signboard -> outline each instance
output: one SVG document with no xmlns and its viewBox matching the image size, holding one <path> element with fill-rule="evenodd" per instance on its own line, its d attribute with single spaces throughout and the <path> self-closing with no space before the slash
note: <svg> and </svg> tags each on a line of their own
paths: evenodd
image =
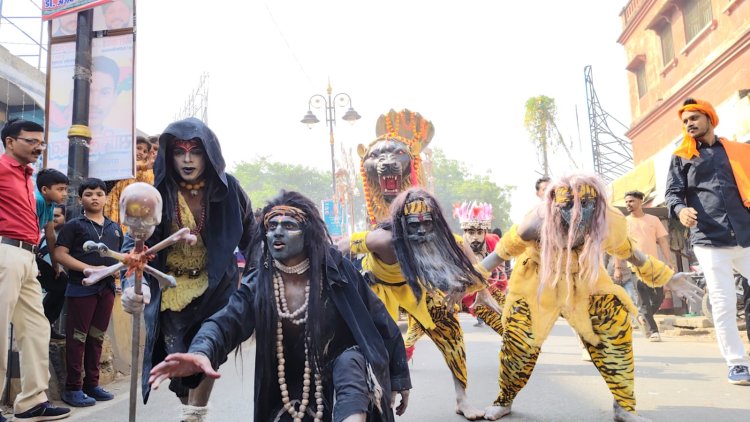
<svg viewBox="0 0 750 422">
<path fill-rule="evenodd" d="M 134 94 L 133 85 L 134 43 L 132 34 L 93 38 L 92 51 L 92 79 L 90 95 L 89 125 L 92 135 L 89 158 L 89 176 L 108 181 L 134 177 L 134 119 L 133 112 Z M 47 108 L 48 118 L 47 143 L 47 166 L 67 173 L 68 157 L 68 133 L 72 120 L 73 96 L 73 74 L 75 59 L 75 42 L 51 44 L 50 56 L 49 94 Z"/>
<path fill-rule="evenodd" d="M 344 236 L 346 224 L 346 216 L 342 204 L 331 199 L 322 200 L 323 218 L 331 237 L 339 237 Z"/>
<path fill-rule="evenodd" d="M 134 19 L 133 0 L 109 0 L 109 3 L 105 3 L 102 7 L 95 8 L 93 15 L 93 31 L 99 31 L 106 30 L 110 31 L 114 30 L 132 28 Z M 51 37 L 56 37 L 71 36 L 76 34 L 77 24 L 77 14 L 71 13 L 52 19 Z"/>
<path fill-rule="evenodd" d="M 113 0 L 42 0 L 42 20 L 46 21 L 68 14 L 80 12 L 112 1 Z"/>
</svg>

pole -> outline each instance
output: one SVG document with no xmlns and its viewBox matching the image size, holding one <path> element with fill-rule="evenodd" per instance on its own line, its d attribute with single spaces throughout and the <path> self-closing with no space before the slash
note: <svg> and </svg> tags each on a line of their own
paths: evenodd
<svg viewBox="0 0 750 422">
<path fill-rule="evenodd" d="M 333 198 L 335 199 L 336 193 L 335 159 L 334 144 L 334 131 L 333 127 L 335 123 L 335 109 L 331 95 L 332 93 L 332 88 L 329 80 L 327 88 L 328 102 L 325 104 L 326 108 L 326 118 L 329 129 L 329 139 L 331 155 L 332 183 Z"/>
<path fill-rule="evenodd" d="M 136 408 L 139 365 L 140 339 L 140 327 L 141 319 L 139 313 L 134 313 L 132 323 L 131 362 L 130 387 L 129 408 L 129 422 L 136 422 Z M 142 278 L 143 274 L 142 270 L 137 270 L 135 274 L 134 291 L 136 295 L 142 295 Z M 138 254 L 142 253 L 144 248 L 144 240 L 138 238 L 135 242 L 135 253 Z"/>
<path fill-rule="evenodd" d="M 91 132 L 88 126 L 89 112 L 89 103 L 91 79 L 93 8 L 78 13 L 77 18 L 76 51 L 75 56 L 72 124 L 68 133 L 69 142 L 68 155 L 68 169 L 67 174 L 70 181 L 68 189 L 68 215 L 76 216 L 80 214 L 80 206 L 77 200 L 77 191 L 82 181 L 88 178 L 89 168 L 89 142 L 91 138 Z"/>
</svg>

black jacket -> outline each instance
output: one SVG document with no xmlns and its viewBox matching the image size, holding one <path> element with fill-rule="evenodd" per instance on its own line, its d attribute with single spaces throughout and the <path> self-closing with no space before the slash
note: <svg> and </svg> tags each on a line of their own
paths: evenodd
<svg viewBox="0 0 750 422">
<path fill-rule="evenodd" d="M 348 337 L 358 346 L 370 365 L 383 390 L 381 405 L 384 414 L 370 414 L 369 421 L 394 421 L 390 400 L 390 391 L 399 391 L 412 388 L 402 338 L 398 328 L 385 309 L 381 301 L 376 297 L 352 263 L 331 246 L 327 252 L 323 293 L 333 300 L 321 302 L 335 305 L 340 320 L 332 323 L 343 324 L 343 328 L 331 333 L 323 333 L 327 344 L 336 343 L 338 337 Z M 226 307 L 205 322 L 191 344 L 189 352 L 207 355 L 215 369 L 226 361 L 229 353 L 254 333 L 256 321 L 255 308 L 255 288 L 258 272 L 253 270 L 245 279 Z M 275 417 L 274 410 L 281 402 L 275 368 L 264 368 L 262 355 L 272 349 L 258 345 L 256 352 L 254 403 L 254 421 L 270 421 Z M 324 382 L 324 392 L 327 403 L 333 403 L 333 389 Z M 194 377 L 185 383 L 196 385 L 201 377 Z M 325 420 L 330 420 L 330 406 L 326 406 Z M 323 373 L 323 380 L 330 380 L 330 374 Z M 330 370 L 330 366 L 323 362 L 323 367 Z M 328 356 L 329 361 L 336 356 Z"/>
</svg>

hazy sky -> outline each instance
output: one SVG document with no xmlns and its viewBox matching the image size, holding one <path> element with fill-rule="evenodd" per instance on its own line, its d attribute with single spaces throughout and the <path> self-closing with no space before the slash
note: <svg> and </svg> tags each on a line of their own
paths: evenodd
<svg viewBox="0 0 750 422">
<path fill-rule="evenodd" d="M 137 1 L 137 41 L 136 104 L 137 127 L 150 134 L 160 132 L 174 117 L 206 71 L 210 76 L 208 124 L 217 133 L 229 164 L 261 156 L 330 170 L 328 135 L 324 122 L 310 130 L 300 122 L 312 94 L 324 93 L 329 76 L 335 92 L 347 92 L 362 118 L 353 126 L 341 120 L 335 130 L 336 142 L 350 148 L 373 139 L 376 118 L 391 108 L 416 110 L 435 124 L 436 132 L 430 147 L 443 149 L 450 157 L 472 164 L 477 173 L 490 172 L 494 182 L 518 186 L 511 215 L 518 219 L 534 201 L 533 184 L 540 166 L 523 124 L 526 99 L 541 94 L 556 98 L 560 127 L 589 171 L 591 166 L 583 67 L 592 64 L 595 84 L 602 106 L 624 123 L 630 122 L 625 52 L 616 40 L 621 31 L 619 13 L 626 1 L 579 0 L 477 1 L 266 1 L 141 1 Z M 568 163 L 562 150 L 554 155 L 555 174 L 562 174 Z M 579 150 L 576 108 L 583 147 Z M 323 122 L 323 110 L 313 110 Z"/>
</svg>

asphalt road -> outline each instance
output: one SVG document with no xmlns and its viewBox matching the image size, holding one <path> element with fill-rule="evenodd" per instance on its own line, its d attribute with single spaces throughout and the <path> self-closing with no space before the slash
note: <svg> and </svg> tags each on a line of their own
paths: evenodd
<svg viewBox="0 0 750 422">
<path fill-rule="evenodd" d="M 688 337 L 664 337 L 663 343 L 649 343 L 638 332 L 634 332 L 634 344 L 636 359 L 636 393 L 638 413 L 655 421 L 699 421 L 744 422 L 750 420 L 750 387 L 733 386 L 726 382 L 726 369 L 715 342 Z M 546 342 L 536 368 L 527 386 L 516 398 L 511 415 L 503 419 L 509 421 L 612 421 L 612 397 L 592 363 L 581 361 L 581 351 L 571 329 L 561 318 Z M 413 388 L 407 413 L 397 421 L 464 421 L 454 411 L 454 394 L 450 375 L 436 347 L 426 337 L 419 341 L 412 367 Z M 241 358 L 230 357 L 230 361 L 221 368 L 222 377 L 216 384 L 211 402 L 211 421 L 252 421 L 252 406 L 254 347 L 246 345 Z M 489 405 L 497 395 L 497 353 L 499 349 L 499 337 L 487 327 L 477 328 L 469 316 L 462 315 L 462 324 L 466 333 L 469 373 L 469 393 L 472 403 L 480 408 Z M 117 395 L 115 400 L 84 409 L 77 409 L 70 421 L 128 421 L 127 378 L 107 387 Z M 148 405 L 138 404 L 138 422 L 177 421 L 178 400 L 165 388 L 153 393 Z"/>
</svg>

